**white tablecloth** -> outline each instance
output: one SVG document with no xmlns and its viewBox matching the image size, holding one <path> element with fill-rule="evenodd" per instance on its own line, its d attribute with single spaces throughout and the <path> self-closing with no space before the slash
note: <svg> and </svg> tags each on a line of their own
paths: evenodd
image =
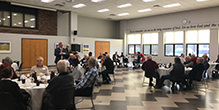
<svg viewBox="0 0 219 110">
<path fill-rule="evenodd" d="M 30 80 L 26 80 L 26 83 L 24 84 L 23 85 L 21 81 L 17 81 L 17 79 L 16 79 L 12 81 L 14 81 L 17 82 L 20 88 L 23 89 L 30 94 L 31 98 L 31 104 L 32 110 L 41 110 L 43 96 L 45 89 L 46 88 L 48 84 L 41 84 L 38 86 L 36 86 L 36 83 L 30 83 Z"/>
<path fill-rule="evenodd" d="M 219 63 L 216 63 L 210 62 L 209 64 L 209 68 L 208 68 L 207 73 L 211 78 L 212 76 L 212 70 L 214 70 L 217 64 L 219 64 Z"/>
<path fill-rule="evenodd" d="M 157 70 L 160 75 L 160 77 L 164 75 L 168 75 L 172 69 L 173 68 L 169 68 L 159 67 L 159 69 L 157 69 Z M 193 69 L 191 68 L 186 68 L 185 66 L 185 74 L 187 74 Z"/>
</svg>

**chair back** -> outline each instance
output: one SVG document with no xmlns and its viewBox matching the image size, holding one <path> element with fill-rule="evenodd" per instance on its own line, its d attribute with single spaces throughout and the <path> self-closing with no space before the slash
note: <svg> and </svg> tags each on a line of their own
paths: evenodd
<svg viewBox="0 0 219 110">
<path fill-rule="evenodd" d="M 22 71 L 22 67 L 23 63 L 22 61 L 20 65 L 19 64 L 19 69 L 16 71 Z"/>
<path fill-rule="evenodd" d="M 11 93 L 7 92 L 0 92 L 0 109 L 3 110 L 16 110 L 16 99 L 15 98 Z"/>
<path fill-rule="evenodd" d="M 206 72 L 206 70 L 204 70 L 196 74 L 195 80 L 197 81 L 201 81 L 205 76 Z"/>
<path fill-rule="evenodd" d="M 219 70 L 219 64 L 217 64 L 215 68 L 218 72 Z"/>
<path fill-rule="evenodd" d="M 112 72 L 108 73 L 110 74 L 114 74 L 115 72 L 116 66 L 114 65 L 113 64 L 113 68 Z"/>
<path fill-rule="evenodd" d="M 54 91 L 54 92 L 50 94 L 50 102 L 53 108 L 60 109 L 65 109 L 73 105 L 73 96 L 75 88 L 73 86 L 72 88 L 68 88 L 64 90 L 60 90 Z"/>
</svg>

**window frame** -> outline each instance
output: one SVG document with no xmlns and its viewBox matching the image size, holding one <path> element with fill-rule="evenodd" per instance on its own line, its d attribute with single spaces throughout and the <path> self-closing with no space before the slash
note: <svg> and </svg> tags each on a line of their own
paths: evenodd
<svg viewBox="0 0 219 110">
<path fill-rule="evenodd" d="M 185 45 L 180 43 L 181 44 L 175 44 L 171 43 L 173 44 L 167 43 L 169 44 L 164 44 L 164 56 L 167 57 L 176 57 L 175 52 L 175 46 L 178 45 L 183 45 L 181 46 Z M 173 55 L 166 55 L 166 45 L 173 45 Z M 184 48 L 183 49 L 184 51 Z"/>
<path fill-rule="evenodd" d="M 12 28 L 19 29 L 31 29 L 35 30 L 33 29 L 38 29 L 38 9 L 31 8 L 19 6 L 12 5 L 5 3 L 0 2 L 0 4 L 4 5 L 0 7 L 0 11 L 8 11 L 10 14 L 10 26 L 8 26 L 0 25 L 0 27 Z M 12 26 L 12 15 L 13 11 L 15 13 L 22 13 L 23 21 L 22 20 L 23 24 L 22 27 L 18 27 Z M 25 14 L 30 14 L 35 16 L 35 27 L 33 28 L 29 27 L 25 27 Z"/>
<path fill-rule="evenodd" d="M 197 46 L 197 50 L 195 51 L 197 51 L 196 56 L 199 57 L 200 57 L 199 54 L 199 45 L 206 45 L 210 46 L 210 43 L 190 43 L 186 44 L 186 55 L 190 53 L 187 53 L 188 47 L 188 45 L 196 45 Z M 209 49 L 209 53 L 208 53 L 210 56 L 210 47 Z"/>
<path fill-rule="evenodd" d="M 146 55 L 158 56 L 158 54 L 152 54 L 152 45 L 157 45 L 158 47 L 158 44 L 143 44 L 143 48 L 142 46 L 143 50 L 143 54 Z M 144 50 L 145 52 L 144 47 L 145 45 L 149 45 L 150 46 L 150 50 L 149 54 L 144 54 Z M 158 52 L 157 51 L 157 53 L 158 53 Z"/>
<path fill-rule="evenodd" d="M 130 55 L 134 55 L 135 53 L 136 51 L 137 53 L 136 49 L 136 45 L 139 45 L 140 47 L 141 48 L 141 44 L 128 44 L 128 54 Z M 129 48 L 130 45 L 134 45 L 134 54 L 131 54 L 129 51 L 130 46 Z M 141 50 L 141 49 L 140 49 L 140 50 Z"/>
</svg>

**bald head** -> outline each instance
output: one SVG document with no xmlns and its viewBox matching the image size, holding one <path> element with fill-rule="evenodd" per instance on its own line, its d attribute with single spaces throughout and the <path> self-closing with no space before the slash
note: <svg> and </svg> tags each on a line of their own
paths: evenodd
<svg viewBox="0 0 219 110">
<path fill-rule="evenodd" d="M 44 61 L 43 57 L 38 57 L 37 60 L 37 66 L 42 66 L 43 65 L 43 61 Z"/>
<path fill-rule="evenodd" d="M 59 73 L 67 72 L 67 65 L 66 61 L 62 60 L 59 60 L 57 64 L 57 68 Z"/>
</svg>

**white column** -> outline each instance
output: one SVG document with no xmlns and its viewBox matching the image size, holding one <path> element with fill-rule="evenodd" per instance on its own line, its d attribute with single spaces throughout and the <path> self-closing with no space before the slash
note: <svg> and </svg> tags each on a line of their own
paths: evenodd
<svg viewBox="0 0 219 110">
<path fill-rule="evenodd" d="M 69 34 L 71 39 L 70 41 L 71 45 L 72 43 L 76 42 L 77 35 L 74 35 L 73 33 L 74 31 L 78 31 L 78 14 L 73 12 L 70 12 L 70 16 L 69 17 L 70 21 L 69 30 L 70 34 Z"/>
<path fill-rule="evenodd" d="M 216 61 L 219 50 L 219 38 L 218 40 L 219 36 L 218 28 L 213 28 L 215 29 L 210 29 L 210 44 L 209 48 L 210 48 L 209 52 L 209 56 L 211 60 L 212 61 Z"/>
<path fill-rule="evenodd" d="M 123 20 L 124 21 L 120 21 L 120 38 L 123 39 L 123 51 L 124 55 L 128 54 L 128 49 L 127 40 L 126 33 L 127 29 L 125 28 L 127 28 L 126 23 L 127 25 L 127 21 Z"/>
</svg>

